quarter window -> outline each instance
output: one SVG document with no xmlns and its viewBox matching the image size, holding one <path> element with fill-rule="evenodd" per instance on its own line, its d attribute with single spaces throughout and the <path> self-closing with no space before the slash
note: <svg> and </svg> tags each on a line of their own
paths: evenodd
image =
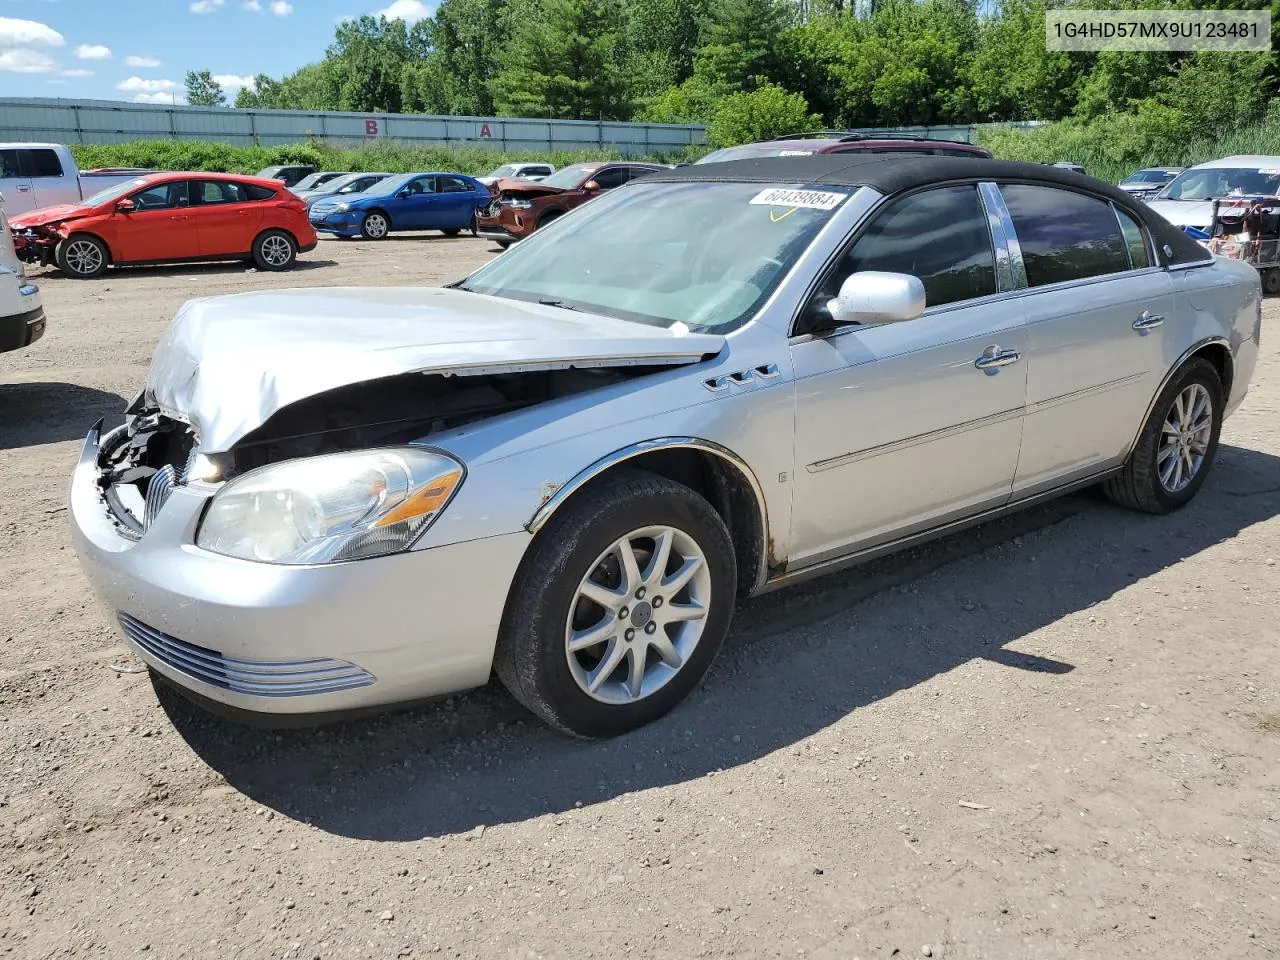
<svg viewBox="0 0 1280 960">
<path fill-rule="evenodd" d="M 249 200 L 256 201 L 262 201 L 270 199 L 276 196 L 277 191 L 255 184 L 241 184 L 242 187 L 246 193 Z"/>
<path fill-rule="evenodd" d="M 1140 226 L 1129 214 L 1117 207 L 1116 212 L 1129 257 L 1129 264 L 1132 269 L 1141 269 L 1151 266 L 1150 253 L 1143 230 Z"/>
<path fill-rule="evenodd" d="M 843 280 L 856 271 L 885 271 L 917 276 L 925 286 L 927 308 L 993 294 L 997 291 L 994 253 L 985 212 L 974 185 L 931 190 L 896 201 L 879 215 L 838 264 L 821 291 L 822 302 L 837 294 Z"/>
<path fill-rule="evenodd" d="M 1108 203 L 1075 192 L 1040 186 L 1014 184 L 1001 186 L 1000 190 L 1012 219 L 1025 266 L 1029 285 L 1033 287 L 1120 272 L 1129 269 L 1129 253 L 1117 219 Z"/>
</svg>

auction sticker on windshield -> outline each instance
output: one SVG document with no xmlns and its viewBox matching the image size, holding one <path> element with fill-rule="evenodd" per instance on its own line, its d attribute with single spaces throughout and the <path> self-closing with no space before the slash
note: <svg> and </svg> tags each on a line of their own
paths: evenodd
<svg viewBox="0 0 1280 960">
<path fill-rule="evenodd" d="M 823 210 L 828 211 L 833 209 L 849 195 L 846 193 L 806 190 L 790 188 L 770 188 L 760 192 L 748 202 L 753 205 L 764 205 Z"/>
</svg>

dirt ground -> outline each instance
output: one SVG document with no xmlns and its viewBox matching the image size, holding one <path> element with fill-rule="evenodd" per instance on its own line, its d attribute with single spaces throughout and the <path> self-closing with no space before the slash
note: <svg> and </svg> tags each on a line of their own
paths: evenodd
<svg viewBox="0 0 1280 960">
<path fill-rule="evenodd" d="M 1280 952 L 1280 470 L 1280 335 L 1270 331 L 1246 406 L 1227 424 L 1214 474 L 1191 507 L 1164 519 L 1131 514 L 1086 493 L 895 558 L 744 604 L 727 648 L 698 694 L 661 723 L 610 743 L 571 742 L 542 729 L 496 686 L 435 704 L 316 730 L 273 734 L 218 721 L 113 664 L 132 663 L 79 571 L 67 536 L 66 485 L 84 433 L 99 415 L 118 423 L 168 319 L 186 297 L 276 286 L 432 284 L 457 278 L 493 252 L 483 241 L 422 236 L 376 244 L 324 240 L 297 271 L 279 277 L 230 267 L 136 270 L 84 283 L 41 272 L 50 331 L 33 349 L 0 356 L 0 957 L 216 958 L 586 958 L 653 957 L 1260 958 Z M 1264 328 L 1280 319 L 1280 301 L 1269 301 Z"/>
</svg>

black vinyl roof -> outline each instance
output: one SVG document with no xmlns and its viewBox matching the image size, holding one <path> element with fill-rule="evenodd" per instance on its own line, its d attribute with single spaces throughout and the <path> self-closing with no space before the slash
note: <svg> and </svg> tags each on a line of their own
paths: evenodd
<svg viewBox="0 0 1280 960">
<path fill-rule="evenodd" d="M 852 153 L 788 157 L 770 157 L 690 165 L 646 175 L 641 182 L 754 182 L 780 184 L 808 184 L 853 187 L 867 186 L 889 197 L 930 185 L 959 181 L 984 181 L 1038 183 L 1085 192 L 1114 202 L 1148 227 L 1166 263 L 1183 263 L 1211 259 L 1211 254 L 1192 238 L 1128 194 L 1105 182 L 1066 169 L 1031 163 L 967 157 L 868 155 Z"/>
</svg>

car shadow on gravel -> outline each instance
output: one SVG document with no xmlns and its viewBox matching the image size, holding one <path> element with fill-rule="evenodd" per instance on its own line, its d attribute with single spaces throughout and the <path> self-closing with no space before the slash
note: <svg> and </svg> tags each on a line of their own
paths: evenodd
<svg viewBox="0 0 1280 960">
<path fill-rule="evenodd" d="M 121 424 L 127 401 L 119 395 L 74 384 L 55 382 L 27 382 L 6 384 L 0 381 L 0 451 L 55 442 L 84 439 L 93 423 L 100 417 L 105 419 L 105 429 Z"/>
<path fill-rule="evenodd" d="M 233 786 L 266 807 L 340 836 L 395 841 L 459 833 L 483 825 L 521 821 L 713 774 L 797 744 L 847 715 L 977 659 L 1046 675 L 1048 684 L 1076 668 L 1070 663 L 1009 648 L 1044 626 L 1071 616 L 1280 512 L 1280 457 L 1223 445 L 1217 468 L 1193 505 L 1168 517 L 1152 517 L 1118 509 L 1091 492 L 1068 497 L 907 552 L 740 604 L 729 643 L 699 692 L 665 718 L 627 736 L 604 742 L 575 741 L 552 733 L 526 714 L 497 684 L 441 702 L 319 728 L 284 732 L 250 729 L 209 716 L 160 684 L 161 703 L 188 744 Z M 1110 647 L 1111 636 L 1102 629 L 1079 640 L 1083 657 L 1094 664 L 1109 652 L 1139 656 L 1149 652 Z M 845 752 L 874 755 L 892 745 L 870 742 Z"/>
</svg>

